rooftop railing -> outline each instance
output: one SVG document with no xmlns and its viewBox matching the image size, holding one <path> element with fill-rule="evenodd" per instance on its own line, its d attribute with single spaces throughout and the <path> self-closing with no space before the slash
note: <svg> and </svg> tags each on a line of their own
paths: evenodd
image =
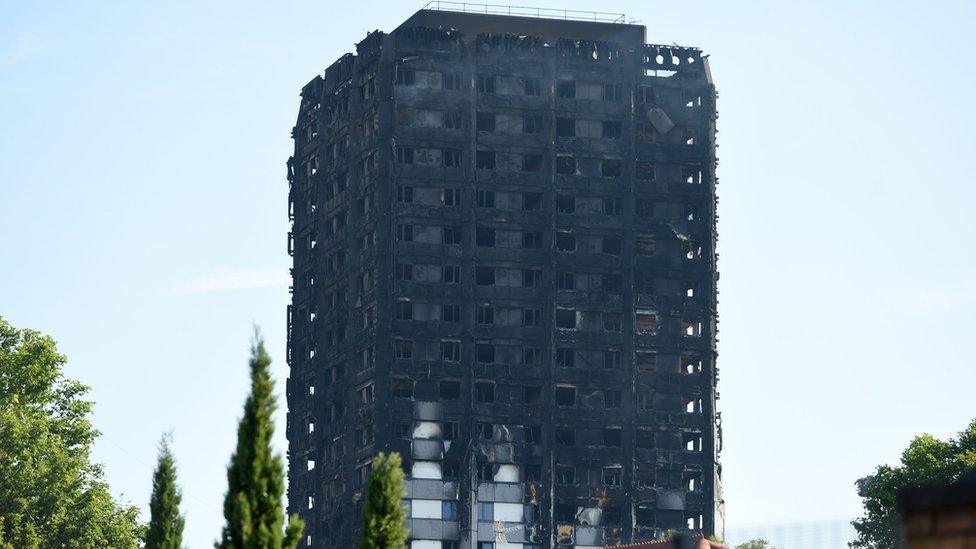
<svg viewBox="0 0 976 549">
<path fill-rule="evenodd" d="M 626 22 L 625 15 L 621 13 L 599 12 L 518 6 L 506 5 L 480 4 L 460 2 L 448 2 L 436 0 L 427 3 L 422 9 L 428 10 L 445 11 L 465 13 L 558 19 L 622 24 Z"/>
</svg>

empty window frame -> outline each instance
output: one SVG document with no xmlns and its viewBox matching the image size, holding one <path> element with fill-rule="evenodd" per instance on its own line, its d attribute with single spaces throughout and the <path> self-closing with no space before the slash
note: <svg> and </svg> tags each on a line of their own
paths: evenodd
<svg viewBox="0 0 976 549">
<path fill-rule="evenodd" d="M 414 200 L 414 188 L 411 186 L 401 186 L 403 185 L 397 187 L 397 201 L 403 203 L 412 203 Z"/>
<path fill-rule="evenodd" d="M 575 405 L 577 391 L 576 387 L 569 385 L 557 385 L 555 388 L 555 401 L 557 406 L 566 407 L 571 407 Z"/>
<path fill-rule="evenodd" d="M 572 80 L 561 80 L 556 83 L 556 95 L 560 98 L 576 98 L 576 83 Z"/>
<path fill-rule="evenodd" d="M 477 206 L 481 208 L 495 208 L 495 191 L 489 190 L 477 190 Z"/>
<path fill-rule="evenodd" d="M 491 304 L 479 304 L 476 309 L 476 316 L 477 324 L 486 326 L 494 324 L 494 310 Z"/>
<path fill-rule="evenodd" d="M 541 401 L 541 386 L 524 386 L 523 391 L 523 403 L 528 405 L 532 405 L 537 404 Z"/>
<path fill-rule="evenodd" d="M 447 71 L 442 74 L 442 87 L 446 90 L 459 90 L 462 88 L 461 77 L 461 73 L 454 71 Z"/>
<path fill-rule="evenodd" d="M 522 347 L 522 365 L 533 365 L 541 363 L 541 350 L 537 347 Z"/>
<path fill-rule="evenodd" d="M 655 351 L 639 350 L 635 353 L 635 360 L 638 371 L 651 372 L 655 371 L 657 366 L 657 355 Z"/>
<path fill-rule="evenodd" d="M 557 348 L 556 353 L 556 365 L 560 367 L 571 368 L 575 366 L 575 351 L 571 348 Z"/>
<path fill-rule="evenodd" d="M 396 237 L 397 241 L 406 242 L 412 242 L 414 239 L 414 229 L 413 225 L 409 224 L 398 224 L 396 227 Z"/>
<path fill-rule="evenodd" d="M 557 288 L 560 290 L 576 290 L 575 273 L 569 272 L 558 272 L 557 275 Z"/>
<path fill-rule="evenodd" d="M 461 270 L 459 265 L 442 265 L 442 274 L 441 281 L 450 284 L 460 284 L 460 274 Z"/>
<path fill-rule="evenodd" d="M 640 180 L 651 181 L 656 179 L 656 172 L 655 163 L 648 161 L 641 161 L 639 160 L 635 162 L 635 177 Z"/>
<path fill-rule="evenodd" d="M 571 485 L 575 483 L 576 476 L 575 474 L 576 468 L 571 465 L 565 465 L 557 464 L 555 467 L 555 480 L 556 484 L 565 485 Z"/>
<path fill-rule="evenodd" d="M 561 308 L 557 308 L 555 322 L 557 328 L 564 329 L 575 329 L 577 326 L 577 318 L 578 314 L 575 309 Z"/>
<path fill-rule="evenodd" d="M 495 350 L 494 345 L 487 343 L 476 343 L 475 353 L 476 362 L 485 364 L 489 364 L 495 362 Z"/>
<path fill-rule="evenodd" d="M 453 149 L 445 149 L 442 155 L 443 167 L 452 168 L 461 168 L 461 151 Z"/>
<path fill-rule="evenodd" d="M 615 236 L 604 236 L 601 241 L 601 249 L 602 253 L 619 256 L 621 254 L 622 246 L 622 241 L 621 237 Z"/>
<path fill-rule="evenodd" d="M 533 288 L 540 287 L 542 282 L 542 269 L 524 269 L 522 272 L 522 287 L 529 288 Z"/>
<path fill-rule="evenodd" d="M 657 316 L 656 312 L 648 310 L 638 310 L 636 313 L 636 329 L 638 333 L 645 334 L 654 334 L 657 330 Z"/>
<path fill-rule="evenodd" d="M 490 381 L 477 381 L 475 384 L 475 397 L 477 402 L 486 403 L 495 402 L 495 383 Z"/>
<path fill-rule="evenodd" d="M 647 199 L 637 199 L 635 202 L 635 213 L 639 218 L 648 219 L 653 217 L 654 213 L 654 201 Z"/>
<path fill-rule="evenodd" d="M 558 194 L 556 198 L 556 204 L 558 213 L 571 214 L 576 212 L 576 200 L 574 195 Z"/>
<path fill-rule="evenodd" d="M 460 189 L 456 188 L 444 188 L 441 193 L 441 203 L 445 206 L 456 206 L 460 205 Z"/>
<path fill-rule="evenodd" d="M 566 117 L 556 117 L 556 137 L 575 137 L 576 133 L 576 121 L 574 118 Z"/>
<path fill-rule="evenodd" d="M 605 466 L 602 470 L 602 479 L 603 485 L 611 487 L 617 487 L 621 485 L 622 475 L 622 467 L 618 466 Z"/>
<path fill-rule="evenodd" d="M 458 111 L 445 111 L 444 114 L 444 127 L 448 129 L 462 129 L 463 123 L 462 113 Z"/>
<path fill-rule="evenodd" d="M 522 160 L 521 171 L 528 173 L 538 173 L 542 171 L 543 167 L 543 155 L 539 153 L 528 153 L 522 155 L 521 160 Z"/>
<path fill-rule="evenodd" d="M 495 284 L 496 279 L 495 274 L 496 272 L 494 267 L 479 265 L 475 267 L 475 274 L 476 284 L 482 286 L 491 286 Z"/>
<path fill-rule="evenodd" d="M 494 113 L 478 112 L 476 115 L 476 127 L 478 131 L 490 132 L 494 132 L 496 127 L 496 117 Z"/>
<path fill-rule="evenodd" d="M 614 121 L 606 120 L 602 122 L 602 137 L 606 139 L 612 139 L 616 140 L 621 138 L 622 134 L 622 121 Z"/>
<path fill-rule="evenodd" d="M 526 231 L 522 233 L 522 238 L 521 247 L 524 249 L 540 249 L 542 244 L 542 236 L 540 231 Z"/>
<path fill-rule="evenodd" d="M 408 281 L 413 280 L 413 265 L 406 263 L 399 263 L 395 263 L 394 271 L 395 280 L 404 280 Z"/>
<path fill-rule="evenodd" d="M 621 214 L 621 199 L 613 197 L 611 198 L 604 198 L 602 202 L 602 210 L 604 215 L 608 215 L 615 216 Z"/>
<path fill-rule="evenodd" d="M 555 442 L 560 445 L 573 446 L 576 442 L 575 429 L 571 426 L 562 426 L 558 425 L 554 427 L 553 432 Z"/>
<path fill-rule="evenodd" d="M 607 178 L 614 178 L 622 176 L 622 159 L 616 158 L 605 158 L 600 160 L 601 172 L 601 176 Z"/>
<path fill-rule="evenodd" d="M 562 252 L 571 252 L 576 250 L 576 238 L 573 233 L 565 232 L 556 232 L 556 250 Z"/>
<path fill-rule="evenodd" d="M 575 175 L 578 173 L 577 160 L 574 156 L 567 154 L 557 154 L 556 159 L 556 173 L 562 175 Z"/>
<path fill-rule="evenodd" d="M 541 210 L 542 204 L 542 193 L 536 192 L 523 193 L 523 202 L 522 209 L 526 211 L 537 211 Z"/>
<path fill-rule="evenodd" d="M 620 101 L 622 97 L 622 84 L 618 83 L 608 83 L 603 85 L 603 101 Z"/>
<path fill-rule="evenodd" d="M 607 427 L 602 430 L 602 437 L 603 445 L 607 447 L 620 447 L 622 444 L 622 429 L 619 427 Z"/>
<path fill-rule="evenodd" d="M 603 329 L 604 331 L 613 332 L 622 332 L 622 315 L 619 313 L 602 312 Z"/>
<path fill-rule="evenodd" d="M 395 303 L 394 314 L 394 319 L 399 320 L 413 320 L 413 304 L 410 300 L 399 300 Z"/>
<path fill-rule="evenodd" d="M 442 341 L 440 345 L 441 355 L 441 359 L 446 362 L 460 362 L 461 358 L 461 343 L 458 341 Z"/>
<path fill-rule="evenodd" d="M 478 227 L 476 230 L 476 245 L 482 247 L 495 247 L 495 230 L 491 228 Z"/>
<path fill-rule="evenodd" d="M 636 252 L 639 255 L 649 256 L 654 254 L 656 250 L 656 241 L 652 236 L 646 235 L 638 235 L 635 242 Z"/>
<path fill-rule="evenodd" d="M 495 248 L 495 229 L 491 229 L 486 227 L 478 227 L 474 236 L 475 245 L 487 248 Z"/>
<path fill-rule="evenodd" d="M 442 244 L 449 245 L 460 245 L 462 240 L 462 231 L 460 227 L 452 226 L 442 227 Z"/>
<path fill-rule="evenodd" d="M 409 340 L 394 340 L 394 357 L 397 359 L 409 359 L 413 358 L 413 341 Z"/>
<path fill-rule="evenodd" d="M 654 449 L 654 430 L 650 428 L 644 428 L 638 427 L 636 430 L 635 443 L 637 448 L 642 449 Z"/>
<path fill-rule="evenodd" d="M 414 394 L 414 387 L 415 383 L 413 380 L 406 378 L 393 378 L 392 391 L 394 398 L 413 398 Z"/>
<path fill-rule="evenodd" d="M 443 380 L 439 382 L 439 397 L 443 400 L 460 400 L 460 382 L 452 380 Z"/>
<path fill-rule="evenodd" d="M 541 115 L 527 115 L 523 117 L 523 133 L 528 134 L 538 134 L 543 132 L 543 120 Z"/>
<path fill-rule="evenodd" d="M 495 93 L 495 82 L 496 80 L 494 75 L 479 75 L 477 78 L 477 91 L 480 93 Z"/>
<path fill-rule="evenodd" d="M 444 322 L 460 322 L 460 304 L 442 304 L 442 311 L 441 320 Z"/>
</svg>

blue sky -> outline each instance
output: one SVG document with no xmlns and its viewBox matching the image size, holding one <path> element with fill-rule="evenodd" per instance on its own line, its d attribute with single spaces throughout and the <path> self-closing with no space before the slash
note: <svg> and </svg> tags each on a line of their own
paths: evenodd
<svg viewBox="0 0 976 549">
<path fill-rule="evenodd" d="M 973 259 L 975 184 L 970 163 L 975 144 L 973 27 L 976 5 L 970 2 L 665 2 L 617 1 L 598 5 L 648 25 L 649 42 L 697 45 L 708 51 L 720 95 L 720 390 L 725 432 L 724 470 L 730 526 L 832 519 L 859 513 L 852 482 L 882 462 L 894 461 L 912 435 L 924 431 L 947 437 L 976 416 L 971 399 L 976 373 L 967 345 L 976 322 L 976 264 Z M 390 30 L 421 5 L 386 2 L 36 3 L 0 1 L 0 313 L 16 325 L 53 334 L 69 357 L 68 374 L 92 385 L 101 437 L 96 451 L 114 491 L 145 509 L 158 436 L 174 428 L 190 547 L 209 547 L 220 531 L 224 472 L 246 388 L 246 356 L 253 323 L 265 331 L 282 390 L 288 274 L 285 164 L 301 86 L 374 29 Z M 591 1 L 539 2 L 536 6 L 587 9 Z"/>
</svg>

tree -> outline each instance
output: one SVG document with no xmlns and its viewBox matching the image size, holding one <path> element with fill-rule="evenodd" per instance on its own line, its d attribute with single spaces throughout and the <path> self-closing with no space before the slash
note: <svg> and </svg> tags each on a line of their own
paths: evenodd
<svg viewBox="0 0 976 549">
<path fill-rule="evenodd" d="M 359 549 L 404 549 L 409 532 L 405 525 L 405 513 L 401 502 L 406 493 L 400 455 L 396 453 L 385 455 L 381 452 L 372 464 L 372 471 L 367 483 L 363 514 L 363 533 Z"/>
<path fill-rule="evenodd" d="M 892 549 L 899 547 L 898 518 L 896 495 L 901 489 L 935 483 L 948 483 L 957 479 L 963 472 L 976 467 L 976 420 L 973 420 L 966 429 L 959 433 L 958 438 L 941 441 L 928 433 L 915 437 L 901 455 L 901 464 L 896 466 L 882 465 L 877 467 L 874 474 L 857 482 L 862 499 L 863 516 L 852 522 L 857 534 L 857 539 L 848 545 L 855 548 Z"/>
<path fill-rule="evenodd" d="M 145 549 L 182 549 L 182 540 L 185 518 L 180 514 L 179 507 L 181 500 L 181 493 L 176 481 L 176 469 L 175 460 L 170 446 L 171 436 L 164 435 L 160 442 L 157 466 L 153 476 L 153 489 L 150 501 L 150 512 L 151 516 L 146 539 Z"/>
<path fill-rule="evenodd" d="M 100 465 L 91 462 L 91 446 L 99 434 L 89 422 L 94 403 L 84 398 L 89 387 L 63 376 L 66 357 L 58 353 L 53 339 L 36 331 L 15 328 L 0 316 L 0 548 L 33 549 L 55 547 L 66 547 L 83 549 L 108 547 L 124 549 L 137 547 L 141 530 L 136 507 L 118 504 L 111 495 Z"/>
<path fill-rule="evenodd" d="M 741 544 L 737 545 L 734 549 L 775 549 L 767 540 L 759 538 L 761 539 L 753 539 Z"/>
<path fill-rule="evenodd" d="M 292 516 L 286 528 L 284 524 L 285 514 L 282 503 L 285 479 L 281 456 L 273 452 L 271 445 L 274 427 L 273 416 L 277 406 L 270 371 L 271 361 L 259 332 L 255 330 L 250 359 L 251 392 L 244 405 L 244 414 L 239 424 L 236 449 L 228 467 L 228 488 L 224 504 L 225 524 L 221 539 L 216 544 L 217 549 L 293 549 L 298 543 L 305 524 L 296 516 Z"/>
</svg>

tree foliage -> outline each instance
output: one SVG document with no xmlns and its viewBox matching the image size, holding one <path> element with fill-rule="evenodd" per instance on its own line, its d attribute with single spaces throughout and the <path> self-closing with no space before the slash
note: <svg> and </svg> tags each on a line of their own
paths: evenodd
<svg viewBox="0 0 976 549">
<path fill-rule="evenodd" d="M 767 540 L 759 538 L 760 539 L 753 539 L 741 544 L 737 545 L 734 549 L 775 549 Z"/>
<path fill-rule="evenodd" d="M 243 416 L 239 423 L 237 445 L 228 468 L 228 488 L 224 504 L 225 523 L 220 541 L 215 545 L 219 549 L 292 549 L 297 546 L 304 526 L 302 521 L 294 515 L 285 527 L 285 513 L 282 503 L 285 481 L 285 476 L 281 456 L 273 452 L 271 445 L 274 427 L 273 416 L 277 406 L 270 371 L 271 361 L 260 334 L 256 333 L 252 346 L 250 362 L 251 392 L 245 403 Z"/>
<path fill-rule="evenodd" d="M 147 533 L 145 549 L 182 549 L 182 540 L 185 519 L 181 516 L 179 508 L 182 497 L 181 492 L 177 484 L 175 459 L 170 446 L 170 436 L 164 436 L 160 441 L 158 461 L 153 477 L 153 487 L 150 503 L 150 520 Z"/>
<path fill-rule="evenodd" d="M 54 339 L 32 330 L 18 330 L 0 316 L 0 548 L 34 549 L 55 547 L 84 549 L 110 547 L 119 549 L 136 548 L 142 528 L 137 522 L 138 512 L 135 507 L 118 504 L 111 495 L 100 465 L 91 462 L 91 446 L 99 434 L 89 422 L 94 403 L 84 398 L 89 387 L 63 376 L 66 358 L 58 353 Z"/>
<path fill-rule="evenodd" d="M 404 549 L 409 532 L 405 525 L 405 514 L 402 503 L 406 491 L 400 455 L 396 453 L 386 455 L 380 453 L 372 465 L 372 472 L 367 483 L 363 514 L 363 533 L 359 549 Z"/>
<path fill-rule="evenodd" d="M 898 517 L 895 497 L 900 489 L 935 483 L 948 483 L 957 479 L 963 472 L 976 467 L 976 419 L 954 439 L 942 441 L 929 434 L 916 436 L 902 454 L 900 464 L 895 466 L 884 465 L 878 466 L 874 474 L 858 482 L 862 498 L 863 516 L 852 522 L 857 534 L 857 539 L 849 545 L 854 548 L 891 549 L 899 548 Z"/>
</svg>

